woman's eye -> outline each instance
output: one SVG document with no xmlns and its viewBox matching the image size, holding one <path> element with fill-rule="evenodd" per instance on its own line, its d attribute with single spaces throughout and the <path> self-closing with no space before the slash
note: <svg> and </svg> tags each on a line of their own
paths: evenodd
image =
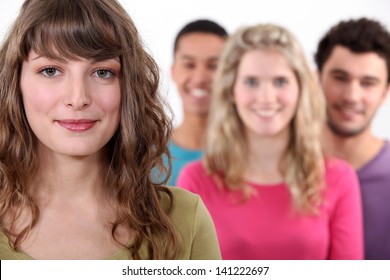
<svg viewBox="0 0 390 280">
<path fill-rule="evenodd" d="M 58 69 L 57 69 L 53 67 L 48 67 L 43 69 L 39 72 L 43 75 L 49 77 L 53 77 L 59 75 L 59 73 Z"/>
<path fill-rule="evenodd" d="M 282 78 L 276 78 L 274 81 L 274 85 L 277 87 L 281 87 L 288 83 L 288 80 L 286 78 L 280 77 Z"/>
<path fill-rule="evenodd" d="M 249 87 L 254 87 L 258 86 L 258 82 L 257 79 L 253 78 L 248 78 L 244 80 L 244 83 Z"/>
<path fill-rule="evenodd" d="M 114 76 L 114 74 L 111 70 L 105 69 L 99 69 L 95 71 L 94 75 L 97 77 L 106 79 L 110 78 Z"/>
</svg>

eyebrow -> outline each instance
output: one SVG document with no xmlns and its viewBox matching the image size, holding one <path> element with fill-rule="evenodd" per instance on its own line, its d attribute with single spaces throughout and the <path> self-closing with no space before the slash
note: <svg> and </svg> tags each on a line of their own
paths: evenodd
<svg viewBox="0 0 390 280">
<path fill-rule="evenodd" d="M 178 57 L 184 60 L 194 60 L 195 58 L 194 56 L 185 54 Z M 217 61 L 219 60 L 219 56 L 212 56 L 210 57 L 209 57 L 205 60 L 210 61 Z"/>
<path fill-rule="evenodd" d="M 98 62 L 109 60 L 114 60 L 120 64 L 120 59 L 117 57 L 113 57 L 115 58 L 111 58 L 99 60 L 94 60 L 90 61 L 92 62 L 92 64 L 100 63 Z M 60 58 L 52 59 L 46 57 L 41 55 L 37 55 L 36 57 L 31 58 L 31 61 L 38 60 L 36 59 L 44 58 L 52 61 L 53 60 L 57 60 L 62 62 L 63 59 Z M 63 62 L 66 62 L 66 60 L 65 58 Z"/>
<path fill-rule="evenodd" d="M 335 68 L 330 71 L 331 74 L 338 74 L 350 76 L 352 75 L 348 72 L 342 69 L 338 68 Z M 365 75 L 361 78 L 366 79 L 373 81 L 378 81 L 379 83 L 380 79 L 377 77 L 368 75 Z"/>
<path fill-rule="evenodd" d="M 37 55 L 36 57 L 31 58 L 31 60 L 36 60 L 40 58 L 42 58 L 42 56 L 41 55 Z"/>
</svg>

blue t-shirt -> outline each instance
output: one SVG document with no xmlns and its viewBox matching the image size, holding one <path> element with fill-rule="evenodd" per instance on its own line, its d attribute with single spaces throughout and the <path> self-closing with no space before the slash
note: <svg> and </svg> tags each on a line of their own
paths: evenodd
<svg viewBox="0 0 390 280">
<path fill-rule="evenodd" d="M 181 169 L 183 168 L 183 166 L 190 162 L 201 158 L 203 154 L 204 153 L 200 150 L 194 150 L 186 149 L 177 145 L 171 141 L 169 143 L 169 151 L 171 152 L 172 160 L 172 172 L 168 182 L 168 186 L 176 186 L 176 181 Z"/>
<path fill-rule="evenodd" d="M 176 186 L 176 182 L 180 172 L 183 167 L 188 163 L 201 158 L 203 154 L 202 150 L 196 150 L 186 149 L 181 147 L 170 141 L 168 147 L 171 154 L 172 160 L 172 166 L 171 175 L 167 183 L 168 186 Z M 159 182 L 166 177 L 165 174 L 159 175 L 158 169 L 153 169 L 151 174 L 154 182 L 158 183 Z M 166 156 L 163 158 L 165 166 L 168 166 L 168 161 Z"/>
<path fill-rule="evenodd" d="M 171 154 L 172 158 L 172 172 L 168 182 L 167 185 L 172 186 L 176 186 L 176 182 L 181 169 L 188 163 L 201 158 L 203 154 L 202 150 L 192 150 L 183 148 L 170 141 L 169 146 L 169 150 Z"/>
<path fill-rule="evenodd" d="M 390 260 L 390 166 L 390 144 L 387 140 L 382 149 L 376 156 L 357 171 L 361 188 L 363 210 L 364 226 L 365 259 L 383 259 Z"/>
</svg>

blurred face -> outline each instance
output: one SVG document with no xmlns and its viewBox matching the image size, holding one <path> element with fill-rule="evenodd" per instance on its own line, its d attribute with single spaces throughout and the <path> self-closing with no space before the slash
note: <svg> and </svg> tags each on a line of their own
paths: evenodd
<svg viewBox="0 0 390 280">
<path fill-rule="evenodd" d="M 210 100 L 210 94 L 212 83 L 214 73 L 217 67 L 218 60 L 225 41 L 220 37 L 212 34 L 204 33 L 190 33 L 180 38 L 178 42 L 178 47 L 174 57 L 174 62 L 172 66 L 172 76 L 182 100 L 185 114 L 208 115 Z"/>
<path fill-rule="evenodd" d="M 238 69 L 237 76 L 234 87 L 234 100 L 238 114 L 245 126 L 248 134 L 257 137 L 274 137 L 280 135 L 288 135 L 290 124 L 295 114 L 299 96 L 299 88 L 297 80 L 293 71 L 284 57 L 276 51 L 251 50 L 247 52 L 242 56 Z"/>
<path fill-rule="evenodd" d="M 384 100 L 389 90 L 389 86 L 387 82 L 387 70 L 385 60 L 373 52 L 363 53 L 353 53 L 347 48 L 340 46 L 336 46 L 327 61 L 326 61 L 320 74 L 320 79 L 327 102 L 327 110 L 328 124 L 331 130 L 338 135 L 348 137 L 357 135 L 369 129 L 372 120 L 378 108 Z"/>
<path fill-rule="evenodd" d="M 24 106 L 28 121 L 39 142 L 40 148 L 46 151 L 72 156 L 86 156 L 98 153 L 111 138 L 119 125 L 121 96 L 119 77 L 121 66 L 117 59 L 112 59 L 96 62 L 81 59 L 76 61 L 70 60 L 62 61 L 52 60 L 38 55 L 31 51 L 27 60 L 23 62 L 20 82 Z"/>
</svg>

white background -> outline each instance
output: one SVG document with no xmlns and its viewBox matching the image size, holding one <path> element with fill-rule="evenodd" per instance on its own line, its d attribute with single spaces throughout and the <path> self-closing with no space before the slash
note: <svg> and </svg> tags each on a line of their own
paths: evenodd
<svg viewBox="0 0 390 280">
<path fill-rule="evenodd" d="M 170 78 L 170 68 L 173 56 L 172 51 L 175 35 L 183 25 L 190 21 L 201 18 L 208 18 L 216 21 L 225 27 L 229 33 L 234 32 L 239 26 L 270 22 L 282 25 L 290 29 L 300 41 L 314 70 L 313 56 L 318 41 L 327 30 L 338 21 L 353 18 L 364 16 L 381 21 L 390 30 L 390 1 L 386 0 L 324 0 L 320 1 L 306 0 L 271 0 L 267 1 L 261 0 L 167 0 L 120 0 L 136 24 L 148 50 L 156 60 L 161 69 L 162 77 L 162 89 L 174 111 L 176 124 L 180 122 L 182 118 L 181 102 L 179 98 L 175 87 Z M 24 0 L 3 1 L 0 12 L 0 39 L 2 39 Z M 373 129 L 376 135 L 390 139 L 390 126 L 385 122 L 390 120 L 390 97 L 380 109 L 374 120 Z"/>
<path fill-rule="evenodd" d="M 85 279 L 104 280 L 154 280 L 159 279 L 174 280 L 195 279 L 210 280 L 220 279 L 227 280 L 286 280 L 303 280 L 360 279 L 388 280 L 390 274 L 389 261 L 385 261 L 327 260 L 240 260 L 233 261 L 227 260 L 202 260 L 158 261 L 153 260 L 145 261 L 125 261 L 121 260 L 109 261 L 91 261 L 87 260 L 63 261 L 54 260 L 48 261 L 38 260 L 34 261 L 4 260 L 2 264 L 1 274 L 2 280 L 53 280 Z M 233 275 L 240 274 L 242 267 L 247 273 L 247 267 L 255 270 L 259 267 L 268 267 L 267 274 L 263 275 L 266 270 L 260 275 Z M 137 272 L 132 275 L 123 275 L 123 269 L 126 273 L 129 268 Z M 158 275 L 158 270 L 165 269 L 169 273 Z M 183 275 L 173 275 L 169 272 L 174 273 L 180 270 Z M 157 271 L 154 276 L 146 271 Z M 222 272 L 225 267 L 227 273 Z M 201 270 L 207 273 L 202 274 Z"/>
</svg>

